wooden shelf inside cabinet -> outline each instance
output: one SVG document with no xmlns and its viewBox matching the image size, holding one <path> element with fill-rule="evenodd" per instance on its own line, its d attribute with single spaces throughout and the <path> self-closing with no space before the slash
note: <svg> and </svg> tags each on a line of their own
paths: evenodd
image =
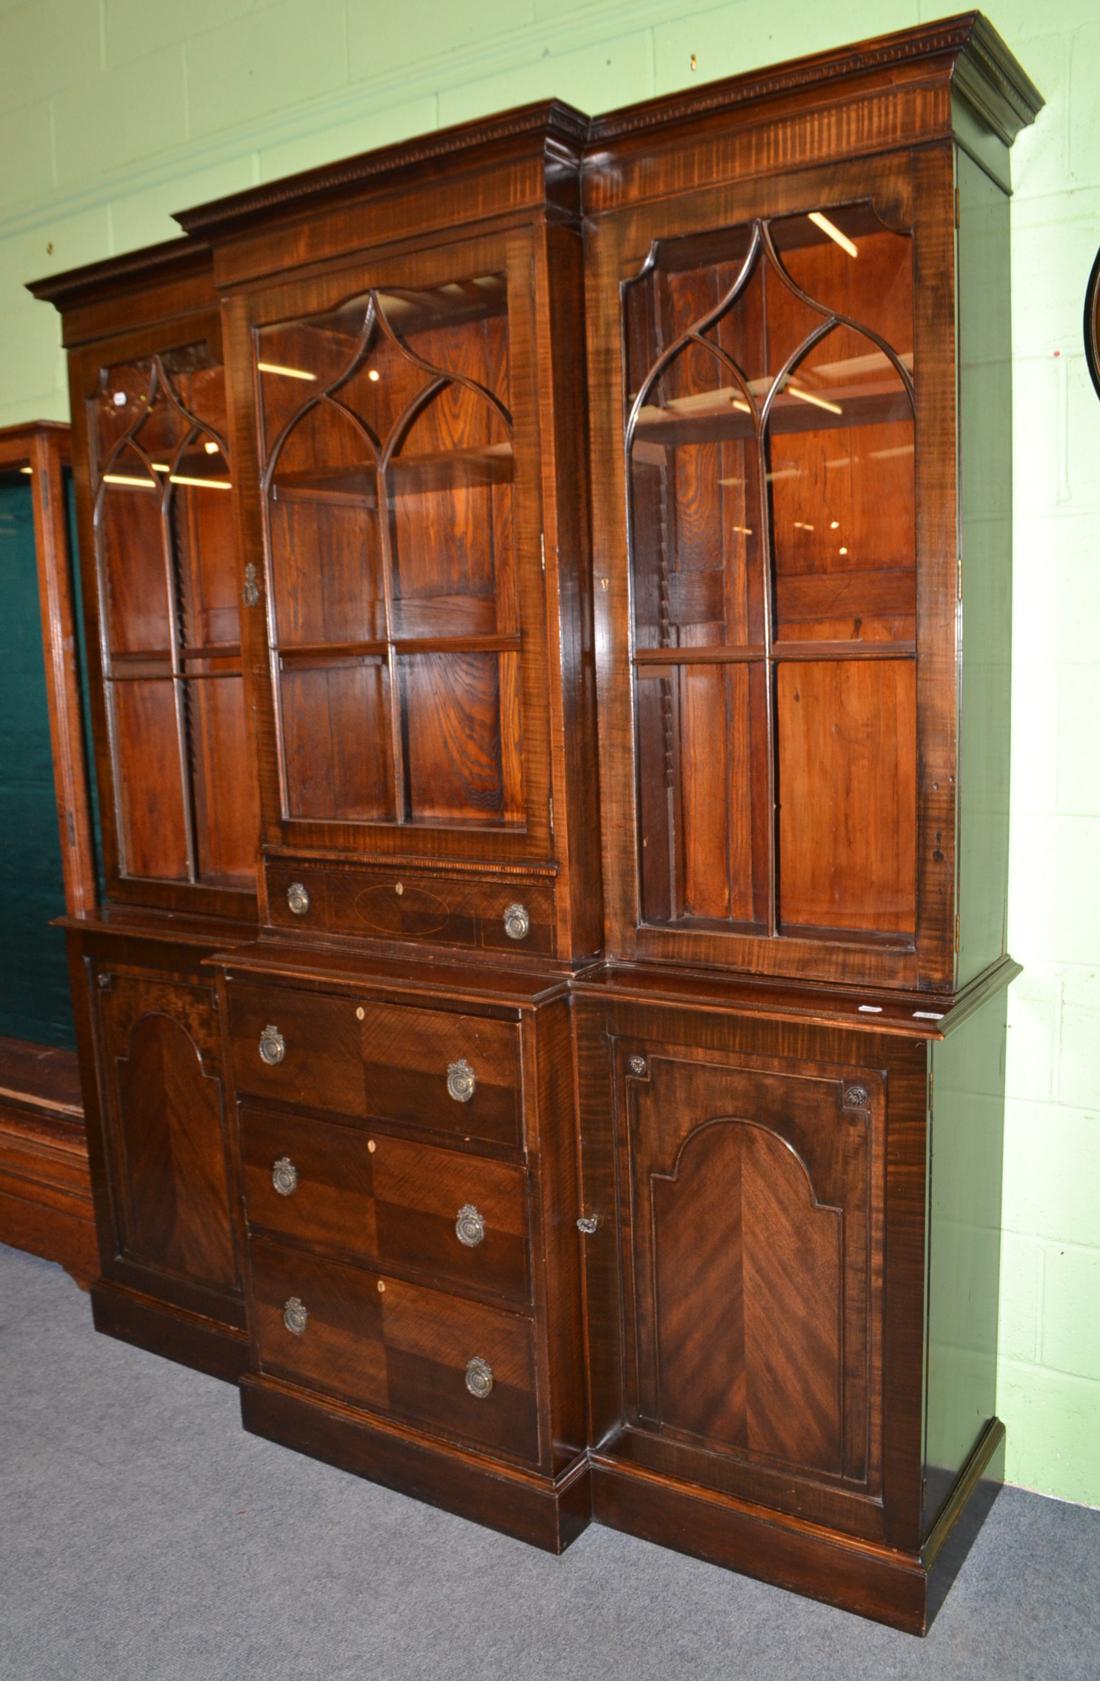
<svg viewBox="0 0 1100 1681">
<path fill-rule="evenodd" d="M 648 460 L 646 448 L 665 450 L 674 446 L 745 441 L 757 435 L 748 403 L 739 388 L 729 388 L 695 398 L 674 399 L 665 407 L 643 406 L 637 413 L 633 433 L 635 459 Z M 767 426 L 772 435 L 794 434 L 874 427 L 912 420 L 912 409 L 905 392 L 892 387 L 881 392 L 830 387 L 819 390 L 780 390 L 768 410 Z"/>
<path fill-rule="evenodd" d="M 739 664 L 771 659 L 776 662 L 895 659 L 913 659 L 916 653 L 916 645 L 912 642 L 817 641 L 807 640 L 772 643 L 770 650 L 763 645 L 731 647 L 683 644 L 670 647 L 638 648 L 632 656 L 640 674 L 659 675 L 664 667 L 694 664 Z"/>
<path fill-rule="evenodd" d="M 305 468 L 278 473 L 270 488 L 273 501 L 331 501 L 370 510 L 378 507 L 378 478 L 384 476 L 389 496 L 422 494 L 513 482 L 514 471 L 511 445 L 500 445 L 479 449 L 445 451 L 421 455 L 392 455 L 383 467 L 370 462 L 354 467 Z"/>
</svg>

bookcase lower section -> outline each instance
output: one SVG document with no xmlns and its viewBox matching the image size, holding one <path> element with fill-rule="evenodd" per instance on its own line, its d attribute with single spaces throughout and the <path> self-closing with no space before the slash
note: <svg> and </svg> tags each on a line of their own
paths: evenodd
<svg viewBox="0 0 1100 1681">
<path fill-rule="evenodd" d="M 308 1396 L 279 1381 L 246 1372 L 241 1381 L 242 1422 L 248 1431 L 553 1553 L 562 1553 L 591 1520 L 916 1635 L 925 1635 L 1003 1484 L 1005 1432 L 1000 1420 L 990 1419 L 930 1536 L 916 1554 L 874 1544 L 698 1487 L 659 1478 L 615 1458 L 614 1443 L 577 1460 L 555 1479 L 527 1473 L 429 1439 L 329 1399 Z"/>
<path fill-rule="evenodd" d="M 177 973 L 97 948 L 89 953 L 101 1089 L 91 1140 L 100 1193 L 105 1262 L 91 1299 L 99 1330 L 240 1384 L 248 1431 L 557 1554 L 592 1520 L 914 1634 L 925 1633 L 1003 1479 L 1003 1428 L 994 1417 L 996 1261 L 1006 969 L 933 1020 L 921 1000 L 898 1001 L 865 1023 L 849 999 L 728 989 L 671 991 L 667 975 L 609 968 L 576 976 L 478 972 L 256 941 Z M 181 1138 L 225 1146 L 216 1199 L 183 1161 Z M 226 1252 L 240 1258 L 239 1304 L 210 1263 L 211 1214 L 226 1222 Z M 160 1218 L 153 1165 L 174 1162 L 175 1222 Z M 191 1278 L 167 1266 L 194 1227 L 205 1237 Z"/>
<path fill-rule="evenodd" d="M 93 1321 L 98 1331 L 230 1383 L 238 1381 L 248 1362 L 248 1342 L 243 1332 L 219 1321 L 175 1306 L 171 1303 L 100 1279 L 91 1286 Z"/>
<path fill-rule="evenodd" d="M 592 1508 L 594 1521 L 916 1635 L 925 1635 L 1003 1483 L 1005 1427 L 993 1418 L 980 1438 L 934 1530 L 918 1553 L 906 1553 L 793 1519 L 713 1491 L 661 1479 L 617 1461 L 605 1451 L 592 1455 Z"/>
<path fill-rule="evenodd" d="M 246 1430 L 553 1553 L 561 1553 L 591 1521 L 590 1472 L 587 1456 L 580 1455 L 558 1476 L 551 1478 L 504 1465 L 425 1437 L 332 1400 L 308 1396 L 278 1381 L 248 1372 L 241 1380 L 242 1421 Z"/>
</svg>

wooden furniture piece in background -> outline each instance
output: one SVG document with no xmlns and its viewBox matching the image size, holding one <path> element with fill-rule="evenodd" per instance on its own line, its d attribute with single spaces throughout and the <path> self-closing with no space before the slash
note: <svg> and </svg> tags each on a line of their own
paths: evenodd
<svg viewBox="0 0 1100 1681">
<path fill-rule="evenodd" d="M 247 1427 L 557 1550 L 594 1517 L 920 1632 L 998 1484 L 1003 1433 L 993 1409 L 1004 994 L 1009 518 L 1007 150 L 1041 101 L 988 24 L 972 14 L 591 119 L 556 102 L 523 108 L 187 211 L 184 241 L 34 287 L 61 307 L 69 347 L 107 862 L 106 903 L 69 921 L 102 1248 L 97 1324 L 241 1380 Z"/>
<path fill-rule="evenodd" d="M 61 1263 L 85 1287 L 96 1274 L 95 1237 L 77 1059 L 72 1049 L 0 1036 L 0 1240 Z M 0 474 L 9 490 L 26 497 L 32 510 L 46 691 L 65 905 L 77 915 L 95 904 L 95 874 L 76 652 L 76 626 L 71 584 L 65 477 L 69 462 L 69 426 L 61 422 L 33 422 L 0 430 Z M 18 836 L 8 834 L 7 845 L 19 845 Z M 52 938 L 43 927 L 41 939 Z"/>
<path fill-rule="evenodd" d="M 0 1037 L 0 1241 L 59 1263 L 86 1289 L 98 1274 L 98 1258 L 77 1054 L 67 1049 Z"/>
</svg>

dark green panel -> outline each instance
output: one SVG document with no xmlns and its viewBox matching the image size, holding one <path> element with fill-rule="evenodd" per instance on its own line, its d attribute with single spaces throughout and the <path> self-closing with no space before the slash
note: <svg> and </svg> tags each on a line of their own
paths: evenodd
<svg viewBox="0 0 1100 1681">
<path fill-rule="evenodd" d="M 0 589 L 4 608 L 0 615 L 0 1035 L 59 1045 L 73 1044 L 73 1029 L 62 934 L 48 924 L 65 909 L 56 815 L 37 586 L 32 497 L 28 478 L 18 474 L 0 474 Z"/>
<path fill-rule="evenodd" d="M 75 485 L 70 470 L 65 470 L 65 491 L 71 583 L 82 713 L 81 718 L 86 770 L 90 772 L 95 763 L 91 718 L 88 666 L 78 553 Z M 94 775 L 89 775 L 88 791 L 97 894 L 101 902 L 105 897 L 105 881 L 103 873 L 98 791 Z"/>
</svg>

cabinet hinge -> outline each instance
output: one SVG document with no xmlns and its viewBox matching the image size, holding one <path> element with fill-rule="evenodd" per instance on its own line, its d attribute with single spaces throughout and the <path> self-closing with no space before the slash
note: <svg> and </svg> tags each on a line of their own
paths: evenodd
<svg viewBox="0 0 1100 1681">
<path fill-rule="evenodd" d="M 963 560 L 961 554 L 957 556 L 957 600 L 962 601 L 963 597 Z"/>
<path fill-rule="evenodd" d="M 545 574 L 546 568 L 545 533 L 540 531 L 539 541 L 540 553 L 540 561 L 541 571 Z"/>
<path fill-rule="evenodd" d="M 552 835 L 554 828 L 554 808 L 553 795 L 548 796 L 548 810 L 549 828 Z"/>
</svg>

